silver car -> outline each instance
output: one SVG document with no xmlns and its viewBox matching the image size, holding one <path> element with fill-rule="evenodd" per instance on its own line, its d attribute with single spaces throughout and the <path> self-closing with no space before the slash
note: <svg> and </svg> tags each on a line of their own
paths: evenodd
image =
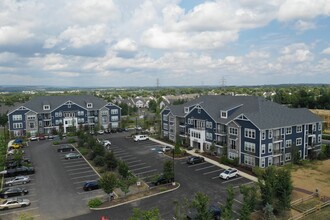
<svg viewBox="0 0 330 220">
<path fill-rule="evenodd" d="M 5 210 L 13 208 L 24 207 L 29 206 L 31 204 L 30 200 L 26 199 L 17 198 L 5 200 L 1 203 L 0 204 L 0 210 Z"/>
<path fill-rule="evenodd" d="M 10 186 L 14 185 L 25 184 L 30 182 L 30 180 L 29 176 L 18 176 L 14 177 L 14 178 L 7 181 L 5 183 L 6 186 Z"/>
</svg>

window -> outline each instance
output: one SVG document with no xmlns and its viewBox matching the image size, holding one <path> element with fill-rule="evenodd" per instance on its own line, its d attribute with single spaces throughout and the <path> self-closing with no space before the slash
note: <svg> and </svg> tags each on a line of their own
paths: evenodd
<svg viewBox="0 0 330 220">
<path fill-rule="evenodd" d="M 107 110 L 104 110 L 100 111 L 100 114 L 104 116 L 107 115 L 108 115 L 108 111 Z M 82 111 L 82 116 L 84 114 Z"/>
<path fill-rule="evenodd" d="M 265 158 L 261 158 L 261 167 L 264 168 L 265 166 Z"/>
<path fill-rule="evenodd" d="M 13 123 L 13 128 L 16 129 L 23 128 L 23 123 Z"/>
<path fill-rule="evenodd" d="M 163 121 L 168 121 L 168 117 L 165 115 L 163 115 Z"/>
<path fill-rule="evenodd" d="M 58 117 L 58 112 L 55 112 L 55 117 Z"/>
<path fill-rule="evenodd" d="M 201 112 L 201 108 L 197 108 L 198 112 L 199 115 Z"/>
<path fill-rule="evenodd" d="M 250 142 L 245 142 L 244 145 L 244 150 L 248 152 L 255 153 L 255 144 Z"/>
<path fill-rule="evenodd" d="M 184 113 L 188 113 L 189 112 L 189 108 L 187 107 L 184 108 Z"/>
<path fill-rule="evenodd" d="M 109 121 L 107 119 L 109 118 L 106 116 L 102 116 L 101 119 L 102 124 L 105 124 Z"/>
<path fill-rule="evenodd" d="M 322 129 L 322 123 L 320 121 L 318 124 L 318 130 L 321 131 Z"/>
<path fill-rule="evenodd" d="M 254 129 L 251 129 L 245 128 L 245 137 L 255 139 L 256 134 L 254 133 L 256 133 Z"/>
<path fill-rule="evenodd" d="M 208 133 L 207 131 L 206 135 L 206 139 L 213 140 L 213 136 L 212 133 Z"/>
<path fill-rule="evenodd" d="M 212 129 L 212 122 L 208 122 L 207 120 L 206 124 L 206 128 L 208 128 Z"/>
<path fill-rule="evenodd" d="M 238 158 L 238 154 L 236 153 L 229 152 L 228 156 L 230 160 L 231 158 L 232 160 L 236 158 Z"/>
<path fill-rule="evenodd" d="M 238 134 L 238 129 L 236 128 L 230 127 L 229 130 L 229 134 L 236 135 Z"/>
<path fill-rule="evenodd" d="M 272 139 L 273 138 L 273 134 L 272 130 L 269 130 L 268 133 L 268 139 Z"/>
<path fill-rule="evenodd" d="M 50 105 L 43 105 L 43 110 L 50 110 Z"/>
<path fill-rule="evenodd" d="M 273 145 L 274 144 L 270 143 L 268 145 L 268 153 L 272 153 L 273 149 Z"/>
<path fill-rule="evenodd" d="M 71 108 L 71 104 L 69 104 L 68 103 L 67 108 Z"/>
<path fill-rule="evenodd" d="M 262 140 L 265 140 L 266 138 L 266 131 L 264 130 L 262 130 L 261 133 Z"/>
<path fill-rule="evenodd" d="M 78 111 L 77 114 L 79 116 L 84 116 L 84 111 Z"/>
<path fill-rule="evenodd" d="M 271 166 L 273 161 L 272 157 L 268 157 L 268 166 Z"/>
<path fill-rule="evenodd" d="M 231 146 L 230 144 L 231 149 L 236 150 L 236 140 L 230 139 L 230 140 Z"/>
<path fill-rule="evenodd" d="M 313 124 L 312 126 L 312 130 L 315 131 L 316 131 L 316 124 Z"/>
<path fill-rule="evenodd" d="M 297 138 L 296 141 L 296 146 L 301 146 L 302 144 L 302 138 Z"/>
<path fill-rule="evenodd" d="M 255 164 L 255 158 L 247 155 L 244 155 L 244 164 L 251 165 L 249 166 L 254 166 Z"/>
<path fill-rule="evenodd" d="M 34 127 L 35 129 L 35 123 L 31 122 L 29 124 L 29 128 L 33 129 Z"/>
<path fill-rule="evenodd" d="M 262 144 L 261 147 L 261 154 L 265 154 L 265 150 L 266 148 L 265 144 Z"/>
<path fill-rule="evenodd" d="M 300 125 L 299 124 L 296 128 L 296 132 L 299 133 L 303 132 L 302 131 L 302 126 Z"/>
<path fill-rule="evenodd" d="M 286 148 L 290 148 L 292 145 L 292 140 L 286 140 Z"/>
<path fill-rule="evenodd" d="M 286 153 L 285 156 L 285 161 L 290 161 L 291 159 L 291 153 Z"/>
<path fill-rule="evenodd" d="M 322 139 L 321 135 L 318 135 L 318 143 L 321 143 L 321 139 Z"/>
<path fill-rule="evenodd" d="M 287 129 L 286 127 L 286 134 L 292 134 L 292 127 L 288 127 Z"/>
<path fill-rule="evenodd" d="M 36 116 L 34 115 L 28 115 L 27 118 L 27 120 L 35 120 L 36 118 Z"/>
<path fill-rule="evenodd" d="M 118 114 L 118 109 L 111 109 L 111 114 Z"/>
<path fill-rule="evenodd" d="M 221 111 L 221 118 L 227 118 L 227 111 Z"/>
<path fill-rule="evenodd" d="M 118 121 L 118 116 L 111 116 L 111 121 Z"/>
<path fill-rule="evenodd" d="M 22 119 L 22 115 L 13 115 L 12 117 L 13 121 L 21 121 Z"/>
<path fill-rule="evenodd" d="M 93 104 L 91 103 L 87 103 L 87 108 L 93 108 Z"/>
<path fill-rule="evenodd" d="M 192 125 L 192 121 L 194 121 L 192 119 L 188 118 L 188 124 L 191 125 Z"/>
<path fill-rule="evenodd" d="M 168 130 L 168 124 L 166 123 L 163 124 L 163 129 L 166 130 Z"/>
</svg>

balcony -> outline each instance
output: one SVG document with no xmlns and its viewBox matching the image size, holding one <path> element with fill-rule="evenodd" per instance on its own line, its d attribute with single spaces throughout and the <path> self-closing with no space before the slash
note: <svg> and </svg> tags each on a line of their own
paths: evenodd
<svg viewBox="0 0 330 220">
<path fill-rule="evenodd" d="M 273 151 L 273 156 L 277 156 L 282 155 L 282 150 L 278 148 L 274 148 Z"/>
<path fill-rule="evenodd" d="M 215 134 L 218 135 L 224 136 L 227 135 L 227 131 L 222 129 L 216 129 Z"/>
<path fill-rule="evenodd" d="M 219 146 L 225 146 L 228 144 L 224 141 L 216 141 L 215 144 Z"/>
<path fill-rule="evenodd" d="M 186 126 L 185 122 L 179 122 L 179 126 L 182 127 L 186 127 Z"/>
<path fill-rule="evenodd" d="M 283 141 L 283 137 L 282 139 L 281 135 L 278 135 L 273 137 L 273 142 L 282 142 Z"/>
</svg>

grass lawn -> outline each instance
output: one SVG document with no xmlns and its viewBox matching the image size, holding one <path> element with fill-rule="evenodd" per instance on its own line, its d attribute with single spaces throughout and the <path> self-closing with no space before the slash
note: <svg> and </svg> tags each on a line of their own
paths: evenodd
<svg viewBox="0 0 330 220">
<path fill-rule="evenodd" d="M 316 220 L 314 219 L 321 220 L 328 220 L 330 215 L 330 205 L 328 205 L 328 206 L 322 209 L 321 210 L 309 215 L 304 218 L 304 220 Z"/>
</svg>

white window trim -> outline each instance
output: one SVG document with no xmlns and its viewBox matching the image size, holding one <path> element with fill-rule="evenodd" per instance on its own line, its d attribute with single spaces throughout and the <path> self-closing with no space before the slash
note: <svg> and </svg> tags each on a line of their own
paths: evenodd
<svg viewBox="0 0 330 220">
<path fill-rule="evenodd" d="M 286 129 L 286 133 L 287 135 L 292 134 L 292 127 L 287 127 Z"/>
<path fill-rule="evenodd" d="M 268 153 L 272 153 L 273 151 L 273 145 L 274 144 L 270 143 L 268 145 Z"/>
<path fill-rule="evenodd" d="M 302 125 L 298 125 L 296 128 L 296 133 L 301 133 L 302 131 Z M 300 129 L 298 131 L 298 126 Z"/>
<path fill-rule="evenodd" d="M 263 144 L 261 146 L 261 154 L 265 154 L 266 152 L 266 146 L 267 145 Z"/>
<path fill-rule="evenodd" d="M 220 115 L 221 117 L 222 118 L 227 119 L 228 115 L 227 111 L 221 111 Z M 224 116 L 223 114 L 224 112 Z"/>
<path fill-rule="evenodd" d="M 185 107 L 184 109 L 184 113 L 189 113 L 189 107 Z"/>
<path fill-rule="evenodd" d="M 93 103 L 87 103 L 86 107 L 89 108 L 93 108 Z"/>
<path fill-rule="evenodd" d="M 50 105 L 43 105 L 43 110 L 50 110 Z"/>
</svg>

